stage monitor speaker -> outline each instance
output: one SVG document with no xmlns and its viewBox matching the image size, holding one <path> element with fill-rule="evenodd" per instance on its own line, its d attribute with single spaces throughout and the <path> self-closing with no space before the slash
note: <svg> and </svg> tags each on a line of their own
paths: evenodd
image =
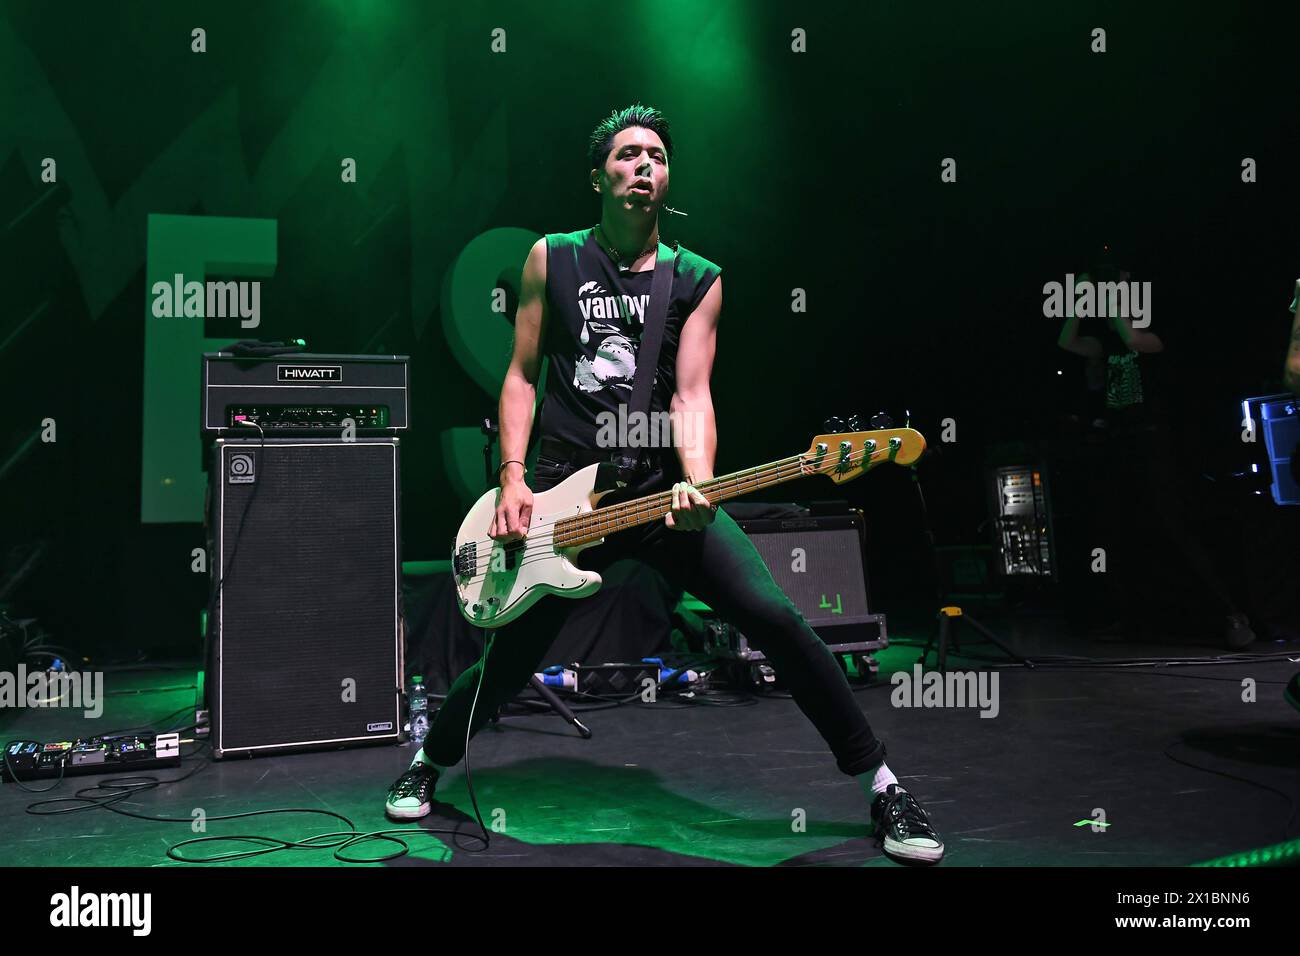
<svg viewBox="0 0 1300 956">
<path fill-rule="evenodd" d="M 401 619 L 399 532 L 399 440 L 395 438 L 320 439 L 252 438 L 215 440 L 209 480 L 209 527 L 212 585 L 208 618 L 206 693 L 215 758 L 392 742 L 402 733 Z"/>
<path fill-rule="evenodd" d="M 862 649 L 876 649 L 887 646 L 886 616 L 869 610 L 865 561 L 865 523 L 860 510 L 844 514 L 778 518 L 737 519 L 737 524 L 748 535 L 780 588 L 788 595 L 812 628 L 831 646 L 861 645 Z"/>
</svg>

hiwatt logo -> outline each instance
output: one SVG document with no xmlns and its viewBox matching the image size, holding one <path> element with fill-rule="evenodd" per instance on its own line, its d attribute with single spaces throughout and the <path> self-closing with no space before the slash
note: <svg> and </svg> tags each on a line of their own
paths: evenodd
<svg viewBox="0 0 1300 956">
<path fill-rule="evenodd" d="M 1045 282 L 1042 290 L 1045 297 L 1043 312 L 1045 317 L 1060 318 L 1070 315 L 1083 318 L 1123 317 L 1132 320 L 1133 329 L 1147 328 L 1151 322 L 1151 282 L 1121 281 L 1094 282 L 1083 273 L 1077 282 L 1074 273 L 1067 273 L 1065 283 L 1054 281 Z"/>
<path fill-rule="evenodd" d="M 260 323 L 260 281 L 185 281 L 182 273 L 176 273 L 172 282 L 158 281 L 152 287 L 153 300 L 152 312 L 155 317 L 162 318 L 180 317 L 213 318 L 240 317 L 242 328 L 256 328 Z"/>
<path fill-rule="evenodd" d="M 50 926 L 63 928 L 86 927 L 131 927 L 135 936 L 148 936 L 151 931 L 151 893 L 82 893 L 75 884 L 68 893 L 56 893 L 51 898 Z"/>
<path fill-rule="evenodd" d="M 98 718 L 103 712 L 103 672 L 80 673 L 63 671 L 53 672 L 38 670 L 28 674 L 25 663 L 19 663 L 16 673 L 0 672 L 0 709 L 15 707 L 60 707 L 81 708 L 86 718 Z"/>
<path fill-rule="evenodd" d="M 634 296 L 625 294 L 611 295 L 596 281 L 588 281 L 578 288 L 578 304 L 584 321 L 620 319 L 630 324 L 634 318 L 638 324 L 644 325 L 644 318 L 649 298 L 649 293 Z"/>
<path fill-rule="evenodd" d="M 277 382 L 325 382 L 336 383 L 342 381 L 342 365 L 278 365 L 277 370 Z"/>
<path fill-rule="evenodd" d="M 895 688 L 891 693 L 891 705 L 897 708 L 980 707 L 980 718 L 995 718 L 999 711 L 999 672 L 977 672 L 933 671 L 923 672 L 919 662 L 910 674 L 904 671 L 895 672 L 890 679 Z"/>
</svg>

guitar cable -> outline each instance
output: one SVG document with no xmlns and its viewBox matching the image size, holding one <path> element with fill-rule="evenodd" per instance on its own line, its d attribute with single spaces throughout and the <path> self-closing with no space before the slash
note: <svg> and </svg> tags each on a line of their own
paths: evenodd
<svg viewBox="0 0 1300 956">
<path fill-rule="evenodd" d="M 463 757 L 468 790 L 476 819 L 482 832 L 483 850 L 486 851 L 490 846 L 490 836 L 481 816 L 473 784 L 469 755 L 470 743 L 473 720 L 482 686 L 486 668 L 490 638 L 485 634 L 482 654 L 480 659 L 478 679 L 467 722 Z"/>
<path fill-rule="evenodd" d="M 213 586 L 209 607 L 214 611 L 223 594 L 224 580 L 235 559 L 247 516 L 265 478 L 265 474 L 262 480 L 256 481 L 253 489 L 244 505 L 232 544 L 229 560 L 223 562 Z M 254 427 L 259 431 L 258 460 L 265 463 L 265 431 L 259 423 L 241 419 L 238 424 L 243 426 Z M 255 463 L 254 473 L 257 467 Z"/>
</svg>

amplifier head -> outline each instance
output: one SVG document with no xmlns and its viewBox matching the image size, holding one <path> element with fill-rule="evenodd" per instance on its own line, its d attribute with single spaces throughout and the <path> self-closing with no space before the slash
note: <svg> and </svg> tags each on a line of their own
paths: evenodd
<svg viewBox="0 0 1300 956">
<path fill-rule="evenodd" d="M 350 432 L 365 434 L 395 433 L 409 427 L 408 357 L 300 353 L 281 356 L 250 357 L 221 352 L 202 355 L 202 400 L 204 431 L 244 435 L 255 425 L 265 434 L 294 435 L 331 435 Z"/>
</svg>

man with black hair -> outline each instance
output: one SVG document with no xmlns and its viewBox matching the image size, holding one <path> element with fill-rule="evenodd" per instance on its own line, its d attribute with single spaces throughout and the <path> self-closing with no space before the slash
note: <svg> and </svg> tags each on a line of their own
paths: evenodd
<svg viewBox="0 0 1300 956">
<path fill-rule="evenodd" d="M 589 140 L 590 185 L 601 201 L 601 221 L 591 228 L 546 236 L 534 245 L 524 265 L 513 352 L 500 395 L 501 490 L 489 536 L 502 542 L 524 538 L 530 525 L 534 491 L 547 490 L 583 466 L 621 456 L 627 449 L 600 448 L 599 421 L 629 402 L 659 243 L 659 214 L 668 193 L 673 144 L 668 124 L 659 110 L 638 104 L 612 113 L 596 127 Z M 774 581 L 755 548 L 729 515 L 708 502 L 694 485 L 712 477 L 717 436 L 709 385 L 723 295 L 718 265 L 678 245 L 666 319 L 649 412 L 671 414 L 674 453 L 642 449 L 646 466 L 627 490 L 630 497 L 672 489 L 673 508 L 665 521 L 613 534 L 603 545 L 584 554 L 582 566 L 598 572 L 620 557 L 632 556 L 649 564 L 740 628 L 784 679 L 797 705 L 827 741 L 841 771 L 857 779 L 870 800 L 870 813 L 886 854 L 908 860 L 938 863 L 945 849 L 925 811 L 885 765 L 885 746 L 874 736 L 834 656 Z M 464 757 L 467 738 L 528 683 L 574 606 L 571 600 L 547 596 L 521 619 L 492 631 L 482 660 L 458 676 L 409 769 L 389 788 L 385 811 L 396 819 L 416 819 L 429 813 L 431 795 L 440 773 Z M 531 484 L 524 467 L 542 358 L 550 360 L 540 417 L 540 447 Z"/>
</svg>

